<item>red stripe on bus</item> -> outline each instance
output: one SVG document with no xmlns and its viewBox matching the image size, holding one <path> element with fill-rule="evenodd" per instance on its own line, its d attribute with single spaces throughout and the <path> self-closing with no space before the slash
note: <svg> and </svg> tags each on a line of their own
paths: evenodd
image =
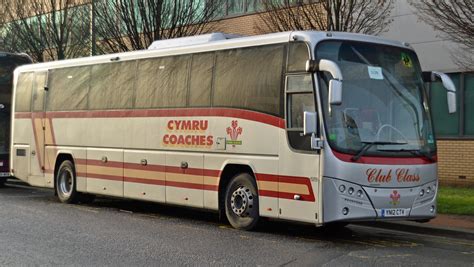
<svg viewBox="0 0 474 267">
<path fill-rule="evenodd" d="M 303 195 L 299 194 L 300 198 L 299 201 L 308 201 L 315 202 L 315 197 L 314 192 L 309 178 L 303 177 L 290 176 L 267 174 L 257 174 L 257 181 L 264 181 L 284 183 L 295 184 L 306 185 L 309 193 L 308 195 Z M 272 197 L 276 197 L 286 199 L 294 199 L 295 193 L 278 192 L 274 191 L 263 190 L 259 190 L 260 195 L 265 196 Z"/>
<path fill-rule="evenodd" d="M 22 119 L 30 119 L 32 117 L 32 113 L 30 112 L 16 112 L 15 114 L 15 118 Z"/>
<path fill-rule="evenodd" d="M 204 190 L 204 188 L 203 184 L 189 183 L 184 182 L 166 181 L 166 186 L 176 187 L 181 188 L 193 189 Z"/>
<path fill-rule="evenodd" d="M 95 179 L 107 180 L 118 181 L 123 181 L 123 177 L 121 176 L 107 175 L 91 173 L 86 173 L 88 174 L 84 177 Z"/>
<path fill-rule="evenodd" d="M 163 186 L 165 185 L 165 181 L 163 180 L 158 180 L 146 179 L 131 177 L 124 177 L 124 182 L 136 183 L 154 185 L 159 185 Z"/>
<path fill-rule="evenodd" d="M 123 162 L 109 161 L 104 162 L 101 160 L 89 160 L 89 158 L 86 162 L 86 164 L 92 166 L 109 167 L 119 168 L 123 168 L 124 164 Z"/>
<path fill-rule="evenodd" d="M 145 165 L 134 163 L 124 163 L 124 169 L 140 170 L 145 171 L 164 172 L 165 172 L 165 166 L 163 165 Z"/>
<path fill-rule="evenodd" d="M 70 111 L 50 112 L 46 112 L 46 116 L 49 118 L 112 118 L 135 117 L 226 117 L 243 119 L 267 124 L 281 128 L 285 128 L 285 120 L 279 117 L 272 115 L 254 111 L 240 109 L 224 108 L 184 108 L 180 109 L 168 109 L 130 110 L 88 111 Z M 15 113 L 24 118 L 28 118 L 28 116 L 23 117 L 22 113 Z"/>
<path fill-rule="evenodd" d="M 430 164 L 434 164 L 437 162 L 437 158 L 436 154 L 433 158 L 434 162 L 431 162 L 430 160 L 420 157 L 384 157 L 364 156 L 360 157 L 360 159 L 355 162 L 352 159 L 354 155 L 346 154 L 342 153 L 332 150 L 333 153 L 339 160 L 352 163 L 361 164 L 367 164 L 390 165 L 415 165 Z"/>
</svg>

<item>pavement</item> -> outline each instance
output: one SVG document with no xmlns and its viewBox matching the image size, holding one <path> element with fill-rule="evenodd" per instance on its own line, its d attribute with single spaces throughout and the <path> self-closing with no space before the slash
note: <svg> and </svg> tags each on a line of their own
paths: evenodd
<svg viewBox="0 0 474 267">
<path fill-rule="evenodd" d="M 474 242 L 468 239 L 415 233 L 351 224 L 341 229 L 328 229 L 279 221 L 264 221 L 255 231 L 249 232 L 232 229 L 228 224 L 219 222 L 218 216 L 214 213 L 137 201 L 99 197 L 91 204 L 70 205 L 59 203 L 52 190 L 26 186 L 9 182 L 5 188 L 0 189 L 0 266 L 163 266 L 212 266 L 216 265 L 231 266 L 347 266 L 445 266 L 454 267 L 474 266 Z"/>
<path fill-rule="evenodd" d="M 373 222 L 355 223 L 358 225 L 401 231 L 420 234 L 424 234 L 440 236 L 445 236 L 455 238 L 474 240 L 474 216 L 464 215 L 459 215 L 437 214 L 437 217 L 427 222 L 422 223 L 413 221 L 379 221 Z M 15 179 L 10 179 L 10 183 L 28 186 L 27 184 Z"/>
<path fill-rule="evenodd" d="M 445 236 L 474 240 L 474 216 L 454 215 L 442 214 L 438 214 L 437 217 L 425 223 L 410 221 L 385 221 L 361 223 L 361 225 L 408 232 L 421 234 L 425 234 L 441 236 Z"/>
</svg>

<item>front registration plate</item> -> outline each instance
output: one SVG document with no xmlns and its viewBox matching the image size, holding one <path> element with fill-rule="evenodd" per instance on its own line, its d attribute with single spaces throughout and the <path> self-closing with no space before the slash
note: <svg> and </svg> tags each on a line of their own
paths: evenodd
<svg viewBox="0 0 474 267">
<path fill-rule="evenodd" d="M 409 215 L 409 209 L 395 208 L 391 208 L 393 209 L 382 209 L 381 212 L 381 217 L 404 217 Z"/>
</svg>

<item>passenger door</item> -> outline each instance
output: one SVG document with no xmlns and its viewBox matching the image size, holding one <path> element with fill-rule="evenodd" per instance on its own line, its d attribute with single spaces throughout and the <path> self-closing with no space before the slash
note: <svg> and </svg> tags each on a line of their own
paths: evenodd
<svg viewBox="0 0 474 267">
<path fill-rule="evenodd" d="M 296 74 L 286 76 L 286 138 L 280 138 L 279 182 L 278 186 L 279 190 L 279 205 L 280 211 L 279 218 L 313 223 L 317 223 L 320 217 L 320 203 L 317 202 L 318 198 L 320 182 L 320 158 L 319 151 L 311 150 L 311 136 L 307 136 L 303 135 L 303 119 L 304 111 L 315 112 L 315 97 L 313 93 L 313 82 L 311 74 Z"/>
<path fill-rule="evenodd" d="M 52 144 L 52 139 L 51 126 L 48 121 L 46 128 L 45 107 L 45 87 L 47 87 L 47 80 L 48 72 L 36 72 L 34 76 L 32 95 L 32 119 L 33 133 L 31 143 L 36 145 L 31 148 L 30 167 L 31 165 L 31 175 L 29 179 L 30 184 L 45 186 L 46 182 L 44 178 L 45 166 L 45 143 L 47 138 L 49 144 Z"/>
</svg>

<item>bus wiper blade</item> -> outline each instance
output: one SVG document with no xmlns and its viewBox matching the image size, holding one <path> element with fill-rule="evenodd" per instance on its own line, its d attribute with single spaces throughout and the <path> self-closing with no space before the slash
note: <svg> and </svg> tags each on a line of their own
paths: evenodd
<svg viewBox="0 0 474 267">
<path fill-rule="evenodd" d="M 427 153 L 420 150 L 408 150 L 402 149 L 399 151 L 406 151 L 414 155 L 419 157 L 423 157 L 427 159 L 431 162 L 435 162 L 435 159 L 432 157 Z"/>
<path fill-rule="evenodd" d="M 405 142 L 388 142 L 380 141 L 376 141 L 374 142 L 361 142 L 364 144 L 360 151 L 354 156 L 350 159 L 354 162 L 359 160 L 367 151 L 369 149 L 373 146 L 376 145 L 401 145 L 408 144 Z"/>
</svg>

